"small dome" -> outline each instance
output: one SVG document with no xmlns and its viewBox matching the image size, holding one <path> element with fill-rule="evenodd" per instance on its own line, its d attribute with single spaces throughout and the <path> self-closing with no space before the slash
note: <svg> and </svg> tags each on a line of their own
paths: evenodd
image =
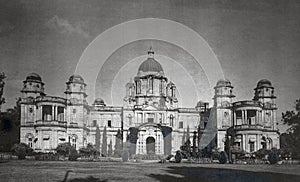
<svg viewBox="0 0 300 182">
<path fill-rule="evenodd" d="M 139 73 L 139 71 L 146 72 L 155 72 L 160 73 L 158 72 L 163 72 L 163 69 L 160 63 L 158 62 L 153 58 L 149 58 L 143 62 L 140 66 L 138 70 Z"/>
<path fill-rule="evenodd" d="M 39 75 L 36 73 L 31 73 L 26 77 L 26 81 L 37 81 L 41 82 L 42 80 L 40 76 L 41 75 Z"/>
<path fill-rule="evenodd" d="M 216 86 L 218 87 L 222 87 L 227 86 L 231 87 L 231 82 L 227 79 L 222 79 L 218 81 Z"/>
<path fill-rule="evenodd" d="M 72 75 L 71 77 L 70 75 L 69 82 L 75 83 L 73 82 L 78 83 L 84 83 L 84 79 L 79 75 Z"/>
<path fill-rule="evenodd" d="M 198 101 L 197 104 L 196 108 L 197 107 L 205 107 L 205 106 L 207 103 L 203 101 Z"/>
<path fill-rule="evenodd" d="M 105 104 L 104 100 L 100 98 L 96 98 L 94 102 L 94 105 L 105 105 Z"/>
<path fill-rule="evenodd" d="M 175 85 L 171 80 L 167 85 L 167 87 L 170 87 L 175 86 Z"/>
<path fill-rule="evenodd" d="M 127 84 L 126 82 L 126 87 L 131 87 L 135 86 L 131 78 L 130 80 Z"/>
<path fill-rule="evenodd" d="M 272 87 L 272 85 L 270 81 L 266 79 L 264 79 L 260 80 L 257 84 L 257 88 L 266 87 Z"/>
</svg>

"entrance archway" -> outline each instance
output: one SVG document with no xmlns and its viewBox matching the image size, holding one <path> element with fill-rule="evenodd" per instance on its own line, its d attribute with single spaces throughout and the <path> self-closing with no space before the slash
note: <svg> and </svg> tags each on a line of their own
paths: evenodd
<svg viewBox="0 0 300 182">
<path fill-rule="evenodd" d="M 154 153 L 155 153 L 155 141 L 154 137 L 148 137 L 146 140 L 146 148 L 147 154 Z"/>
</svg>

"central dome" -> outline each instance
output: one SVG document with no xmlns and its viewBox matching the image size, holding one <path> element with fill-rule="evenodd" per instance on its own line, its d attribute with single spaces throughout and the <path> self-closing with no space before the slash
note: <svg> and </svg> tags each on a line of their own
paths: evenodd
<svg viewBox="0 0 300 182">
<path fill-rule="evenodd" d="M 147 60 L 144 61 L 140 66 L 138 70 L 138 72 L 142 71 L 143 72 L 154 72 L 158 73 L 163 72 L 163 69 L 160 63 L 154 59 L 154 52 L 151 47 L 150 50 L 148 52 L 148 56 Z"/>
<path fill-rule="evenodd" d="M 158 62 L 153 58 L 149 58 L 143 62 L 140 66 L 138 70 L 138 71 L 147 72 L 163 72 L 163 69 L 160 63 Z"/>
</svg>

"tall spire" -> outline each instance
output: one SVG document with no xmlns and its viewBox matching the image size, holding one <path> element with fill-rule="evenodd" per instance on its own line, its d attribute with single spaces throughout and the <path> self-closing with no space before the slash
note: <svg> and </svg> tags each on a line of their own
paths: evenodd
<svg viewBox="0 0 300 182">
<path fill-rule="evenodd" d="M 154 51 L 152 50 L 152 46 L 150 46 L 150 48 L 148 52 L 148 56 L 149 58 L 153 58 L 154 56 Z"/>
</svg>

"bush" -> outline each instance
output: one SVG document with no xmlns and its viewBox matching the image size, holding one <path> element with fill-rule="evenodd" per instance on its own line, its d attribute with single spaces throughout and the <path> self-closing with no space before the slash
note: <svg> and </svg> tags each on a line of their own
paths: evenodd
<svg viewBox="0 0 300 182">
<path fill-rule="evenodd" d="M 269 152 L 270 154 L 270 150 L 264 149 L 260 149 L 254 153 L 257 158 L 260 159 L 265 159 L 266 155 L 268 155 Z"/>
<path fill-rule="evenodd" d="M 270 163 L 271 164 L 276 164 L 279 160 L 279 155 L 277 149 L 271 149 L 271 150 L 268 156 L 268 160 Z"/>
<path fill-rule="evenodd" d="M 69 155 L 69 153 L 72 147 L 70 143 L 66 142 L 67 143 L 62 143 L 58 144 L 58 145 L 55 150 L 56 150 L 57 153 L 61 155 L 65 156 Z"/>
<path fill-rule="evenodd" d="M 220 164 L 224 164 L 227 163 L 228 157 L 226 153 L 227 152 L 222 151 L 219 156 L 219 162 Z"/>
<path fill-rule="evenodd" d="M 77 160 L 79 156 L 77 150 L 76 149 L 72 147 L 70 151 L 69 158 L 70 161 L 76 161 Z"/>
<path fill-rule="evenodd" d="M 18 156 L 18 159 L 25 159 L 27 155 L 32 155 L 33 153 L 33 149 L 28 146 L 28 145 L 24 143 L 20 143 L 18 144 L 14 144 L 12 148 L 11 147 L 11 151 L 14 152 L 12 153 Z"/>
<path fill-rule="evenodd" d="M 219 160 L 220 158 L 220 152 L 216 150 L 212 152 L 211 156 L 212 160 Z"/>
<path fill-rule="evenodd" d="M 122 154 L 122 160 L 123 162 L 127 162 L 129 158 L 129 152 L 126 150 L 124 150 Z"/>
<path fill-rule="evenodd" d="M 175 157 L 175 161 L 176 163 L 180 163 L 182 159 L 182 156 L 180 151 L 177 151 Z"/>
<path fill-rule="evenodd" d="M 97 151 L 95 147 L 91 144 L 89 143 L 87 146 L 79 149 L 79 153 L 83 156 L 85 157 L 89 157 L 97 155 Z"/>
</svg>

